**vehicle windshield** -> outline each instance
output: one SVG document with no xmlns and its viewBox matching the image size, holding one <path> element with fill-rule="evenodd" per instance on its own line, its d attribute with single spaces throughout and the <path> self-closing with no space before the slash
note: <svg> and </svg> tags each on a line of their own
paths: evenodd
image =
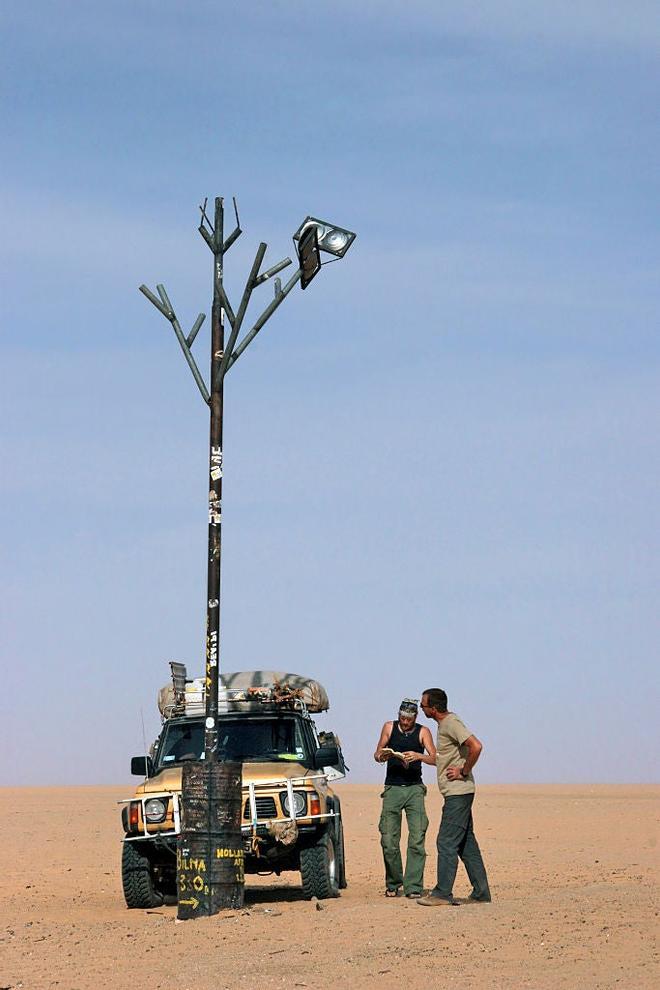
<svg viewBox="0 0 660 990">
<path fill-rule="evenodd" d="M 305 761 L 306 749 L 301 725 L 296 718 L 228 718 L 220 717 L 218 728 L 218 745 L 220 758 L 247 761 Z M 165 766 L 204 757 L 204 721 L 199 721 L 173 722 L 165 726 L 158 751 L 158 766 Z"/>
</svg>

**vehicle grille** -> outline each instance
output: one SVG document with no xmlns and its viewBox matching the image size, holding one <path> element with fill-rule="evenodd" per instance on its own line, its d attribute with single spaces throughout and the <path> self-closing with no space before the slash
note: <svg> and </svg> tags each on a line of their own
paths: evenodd
<svg viewBox="0 0 660 990">
<path fill-rule="evenodd" d="M 261 797 L 257 796 L 255 799 L 257 816 L 258 819 L 269 819 L 277 817 L 275 801 L 274 797 Z M 243 818 L 250 821 L 250 803 L 247 799 L 244 806 Z"/>
</svg>

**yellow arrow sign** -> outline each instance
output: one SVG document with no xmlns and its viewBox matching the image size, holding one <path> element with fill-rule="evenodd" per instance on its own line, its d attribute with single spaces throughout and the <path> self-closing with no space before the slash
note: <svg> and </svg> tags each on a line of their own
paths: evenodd
<svg viewBox="0 0 660 990">
<path fill-rule="evenodd" d="M 178 903 L 182 905 L 192 905 L 194 911 L 199 905 L 200 901 L 197 898 L 193 897 L 190 899 L 180 899 Z"/>
</svg>

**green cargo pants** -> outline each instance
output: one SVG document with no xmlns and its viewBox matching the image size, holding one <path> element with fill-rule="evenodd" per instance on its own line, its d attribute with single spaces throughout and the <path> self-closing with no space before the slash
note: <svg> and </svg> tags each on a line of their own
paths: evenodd
<svg viewBox="0 0 660 990">
<path fill-rule="evenodd" d="M 404 894 L 422 893 L 425 861 L 425 836 L 428 824 L 424 800 L 427 788 L 422 784 L 405 785 L 386 785 L 382 794 L 383 805 L 379 823 L 379 828 L 384 861 L 386 886 L 388 890 L 396 890 L 403 885 Z M 400 843 L 402 814 L 405 810 L 408 828 L 408 839 L 405 874 L 403 870 Z"/>
</svg>

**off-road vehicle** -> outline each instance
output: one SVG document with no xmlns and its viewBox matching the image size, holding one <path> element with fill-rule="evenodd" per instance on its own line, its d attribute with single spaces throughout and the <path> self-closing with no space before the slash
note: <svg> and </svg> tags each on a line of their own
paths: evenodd
<svg viewBox="0 0 660 990">
<path fill-rule="evenodd" d="M 256 671 L 222 675 L 219 696 L 219 758 L 243 762 L 243 814 L 242 829 L 246 873 L 300 871 L 304 896 L 322 899 L 337 896 L 346 883 L 343 830 L 339 797 L 331 789 L 330 782 L 345 776 L 346 769 L 338 740 L 333 733 L 318 733 L 311 715 L 329 708 L 326 690 L 316 681 L 295 674 L 267 671 Z M 188 679 L 184 664 L 172 663 L 172 682 L 159 692 L 162 729 L 148 756 L 132 757 L 131 773 L 146 777 L 132 798 L 121 802 L 123 831 L 122 876 L 125 900 L 129 908 L 152 908 L 177 895 L 176 855 L 181 823 L 181 792 L 182 762 L 204 758 L 204 678 Z"/>
</svg>

